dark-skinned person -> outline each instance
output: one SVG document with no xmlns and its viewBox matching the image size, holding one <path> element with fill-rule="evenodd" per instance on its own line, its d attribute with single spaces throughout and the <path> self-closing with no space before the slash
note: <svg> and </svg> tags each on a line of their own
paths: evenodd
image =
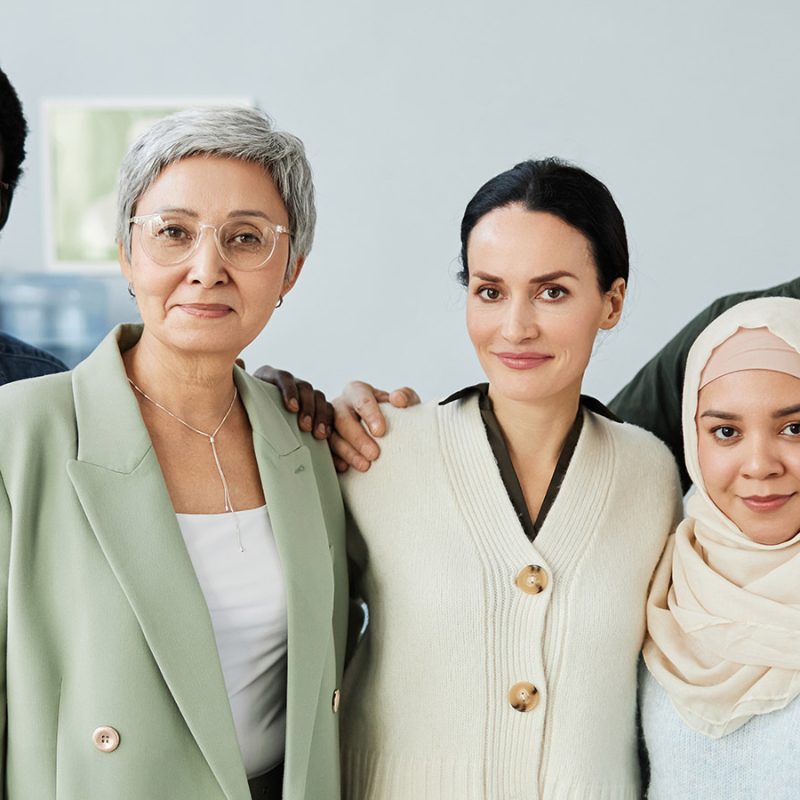
<svg viewBox="0 0 800 800">
<path fill-rule="evenodd" d="M 28 129 L 20 100 L 6 73 L 0 68 L 0 232 L 4 228 L 9 218 L 13 197 L 22 175 L 22 169 L 25 156 L 25 145 Z M 0 385 L 14 381 L 62 371 L 66 369 L 65 365 L 53 355 L 0 331 Z"/>
</svg>

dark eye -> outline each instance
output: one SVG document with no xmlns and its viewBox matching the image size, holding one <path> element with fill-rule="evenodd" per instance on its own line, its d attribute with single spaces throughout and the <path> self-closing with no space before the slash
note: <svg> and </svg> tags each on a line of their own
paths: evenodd
<svg viewBox="0 0 800 800">
<path fill-rule="evenodd" d="M 716 439 L 723 441 L 728 441 L 735 438 L 738 434 L 738 431 L 734 428 L 730 426 L 719 426 L 712 431 L 712 433 Z"/>
<path fill-rule="evenodd" d="M 251 225 L 238 223 L 238 224 L 223 227 L 222 231 L 224 246 L 232 250 L 247 251 L 260 250 L 266 246 L 264 234 L 256 228 Z"/>
<path fill-rule="evenodd" d="M 567 296 L 567 291 L 561 287 L 555 286 L 548 287 L 543 290 L 540 296 L 544 299 L 550 301 L 555 301 L 560 300 Z"/>
<path fill-rule="evenodd" d="M 248 230 L 238 232 L 229 239 L 229 244 L 234 245 L 249 246 L 260 246 L 263 242 L 261 235 L 257 232 Z"/>
<path fill-rule="evenodd" d="M 481 288 L 477 291 L 477 295 L 481 297 L 486 300 L 492 301 L 496 300 L 500 298 L 500 292 L 496 287 L 486 286 Z"/>
<path fill-rule="evenodd" d="M 180 225 L 166 223 L 155 229 L 155 238 L 171 241 L 179 242 L 184 240 L 190 238 L 190 232 Z"/>
<path fill-rule="evenodd" d="M 782 429 L 781 433 L 788 435 L 790 437 L 800 437 L 800 422 L 794 422 L 788 424 Z"/>
</svg>

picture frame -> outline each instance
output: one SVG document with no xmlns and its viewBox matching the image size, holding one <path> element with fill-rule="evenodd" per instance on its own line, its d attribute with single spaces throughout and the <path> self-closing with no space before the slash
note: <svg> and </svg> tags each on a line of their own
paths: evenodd
<svg viewBox="0 0 800 800">
<path fill-rule="evenodd" d="M 214 107 L 238 105 L 255 106 L 250 98 L 212 97 L 184 98 L 64 98 L 43 100 L 42 106 L 44 158 L 45 266 L 49 272 L 104 274 L 118 270 L 116 235 L 116 205 L 119 168 L 123 157 L 135 139 L 158 119 L 178 111 L 195 107 Z"/>
</svg>

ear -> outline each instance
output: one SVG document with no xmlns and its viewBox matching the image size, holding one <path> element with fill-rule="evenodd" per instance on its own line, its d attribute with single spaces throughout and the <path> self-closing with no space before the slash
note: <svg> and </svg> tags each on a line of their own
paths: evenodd
<svg viewBox="0 0 800 800">
<path fill-rule="evenodd" d="M 122 275 L 123 275 L 128 282 L 132 282 L 132 269 L 129 261 L 125 253 L 122 241 L 118 241 L 118 259 Z"/>
<path fill-rule="evenodd" d="M 605 330 L 609 330 L 615 327 L 621 318 L 626 292 L 626 283 L 624 279 L 619 276 L 613 283 L 609 290 L 604 293 L 603 297 L 604 301 L 603 312 L 599 328 Z"/>
<path fill-rule="evenodd" d="M 294 271 L 292 277 L 284 280 L 284 283 L 282 291 L 282 296 L 285 296 L 294 286 L 298 279 L 305 262 L 305 256 L 300 255 L 297 259 Z"/>
</svg>

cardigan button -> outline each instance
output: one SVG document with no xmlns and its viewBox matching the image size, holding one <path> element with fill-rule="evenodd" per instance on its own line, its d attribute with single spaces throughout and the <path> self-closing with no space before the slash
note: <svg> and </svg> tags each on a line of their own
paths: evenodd
<svg viewBox="0 0 800 800">
<path fill-rule="evenodd" d="M 539 695 L 538 691 L 534 685 L 528 682 L 520 682 L 513 685 L 508 694 L 508 699 L 511 707 L 520 712 L 528 712 L 532 710 L 538 705 L 539 699 Z"/>
<path fill-rule="evenodd" d="M 94 731 L 92 737 L 94 745 L 99 751 L 107 753 L 115 751 L 118 747 L 120 743 L 120 736 L 117 730 L 109 726 L 101 726 Z"/>
<path fill-rule="evenodd" d="M 332 710 L 334 714 L 338 713 L 339 707 L 340 707 L 341 693 L 337 687 L 334 692 L 332 698 Z"/>
<path fill-rule="evenodd" d="M 541 593 L 548 586 L 548 575 L 544 568 L 538 565 L 527 565 L 517 574 L 515 582 L 517 587 L 527 594 L 535 595 Z"/>
</svg>

